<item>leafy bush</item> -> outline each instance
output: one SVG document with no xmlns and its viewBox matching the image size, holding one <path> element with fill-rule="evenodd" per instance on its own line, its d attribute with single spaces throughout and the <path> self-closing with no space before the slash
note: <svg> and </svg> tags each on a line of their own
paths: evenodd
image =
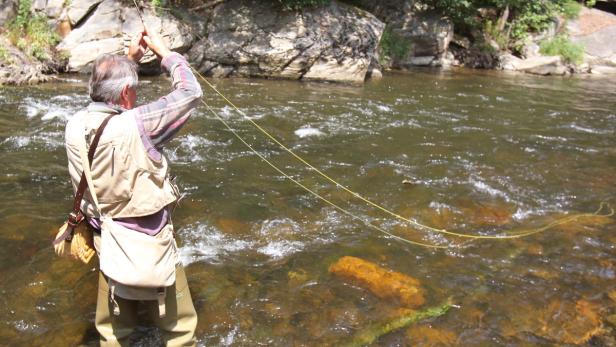
<svg viewBox="0 0 616 347">
<path fill-rule="evenodd" d="M 163 4 L 162 0 L 151 0 L 151 4 L 154 9 L 154 11 L 156 11 L 163 6 Z"/>
<path fill-rule="evenodd" d="M 575 1 L 571 0 L 566 2 L 562 4 L 561 9 L 562 14 L 568 19 L 574 19 L 578 17 L 580 12 L 582 9 L 583 5 Z"/>
<path fill-rule="evenodd" d="M 17 16 L 9 26 L 9 30 L 8 37 L 14 45 L 26 53 L 40 60 L 48 60 L 50 58 L 47 52 L 61 40 L 58 34 L 50 27 L 45 17 L 31 14 L 30 9 L 33 0 L 21 0 L 19 3 Z"/>
<path fill-rule="evenodd" d="M 30 9 L 32 4 L 32 0 L 21 0 L 18 4 L 18 10 L 17 15 L 12 24 L 16 27 L 21 28 L 25 27 L 30 17 Z"/>
<path fill-rule="evenodd" d="M 386 27 L 382 35 L 380 43 L 380 56 L 385 59 L 401 59 L 405 57 L 408 53 L 410 48 L 410 42 L 403 37 L 395 33 L 390 27 Z"/>
<path fill-rule="evenodd" d="M 486 34 L 500 44 L 504 43 L 504 48 L 518 49 L 529 33 L 540 32 L 547 29 L 558 15 L 564 15 L 568 18 L 572 18 L 578 15 L 582 5 L 573 0 L 539 0 L 535 1 L 521 0 L 435 0 L 430 2 L 430 6 L 452 19 L 458 33 L 472 36 L 478 32 Z M 508 12 L 504 28 L 497 28 L 494 24 L 501 16 Z M 490 32 L 485 32 L 486 26 L 489 26 Z M 481 40 L 481 37 L 475 37 L 476 40 Z"/>
<path fill-rule="evenodd" d="M 328 4 L 331 0 L 276 0 L 281 3 L 285 9 L 290 10 L 301 10 L 305 8 L 316 7 L 322 6 Z"/>
<path fill-rule="evenodd" d="M 495 23 L 490 20 L 488 20 L 484 23 L 484 27 L 483 31 L 498 44 L 499 48 L 503 49 L 508 47 L 509 38 L 505 32 L 499 31 Z"/>
<path fill-rule="evenodd" d="M 561 56 L 564 61 L 568 63 L 579 64 L 583 62 L 584 50 L 582 45 L 573 43 L 567 38 L 563 36 L 558 36 L 554 38 L 554 39 L 542 42 L 540 46 L 540 53 L 547 55 L 556 55 Z"/>
</svg>

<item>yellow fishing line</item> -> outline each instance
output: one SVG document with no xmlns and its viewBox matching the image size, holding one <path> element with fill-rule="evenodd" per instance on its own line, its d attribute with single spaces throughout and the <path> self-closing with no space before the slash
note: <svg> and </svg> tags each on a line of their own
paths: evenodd
<svg viewBox="0 0 616 347">
<path fill-rule="evenodd" d="M 353 196 L 381 211 L 418 228 L 428 231 L 456 237 L 474 239 L 515 239 L 543 232 L 554 227 L 586 217 L 597 216 L 604 206 L 608 205 L 604 202 L 601 203 L 599 209 L 594 213 L 589 213 L 577 214 L 561 218 L 546 225 L 538 228 L 520 229 L 514 230 L 498 235 L 477 235 L 454 232 L 444 229 L 440 229 L 425 225 L 400 215 L 366 198 L 335 180 L 308 162 L 282 143 L 243 112 L 195 69 L 191 67 L 192 70 L 216 93 L 222 98 L 237 112 L 262 133 L 271 140 L 302 163 L 317 173 L 322 177 Z M 352 215 L 348 212 L 335 205 L 287 175 L 251 148 L 239 135 L 234 132 L 237 137 L 254 152 L 276 170 L 297 184 L 322 200 L 332 205 L 347 214 Z M 409 242 L 408 240 L 401 238 L 383 230 L 379 230 L 393 237 Z M 217 118 L 222 121 L 228 129 L 232 130 L 223 119 L 214 112 Z M 608 217 L 614 215 L 614 210 L 610 208 L 610 212 L 604 216 Z M 371 225 L 378 230 L 377 226 Z M 362 218 L 358 218 L 365 222 Z"/>
<path fill-rule="evenodd" d="M 439 249 L 445 249 L 453 246 L 442 246 L 429 244 L 410 240 L 397 236 L 378 226 L 352 213 L 329 200 L 303 184 L 289 175 L 270 161 L 257 151 L 247 142 L 220 116 L 203 100 L 201 101 L 206 107 L 218 120 L 222 122 L 227 129 L 240 141 L 256 155 L 276 171 L 300 187 L 324 202 L 330 205 L 339 211 L 353 218 L 361 221 L 368 226 L 373 228 L 393 238 L 407 243 L 424 247 Z"/>
</svg>

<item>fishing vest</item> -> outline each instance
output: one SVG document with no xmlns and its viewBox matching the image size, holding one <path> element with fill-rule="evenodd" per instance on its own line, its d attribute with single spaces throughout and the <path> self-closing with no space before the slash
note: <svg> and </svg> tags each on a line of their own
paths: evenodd
<svg viewBox="0 0 616 347">
<path fill-rule="evenodd" d="M 144 144 L 133 112 L 117 110 L 103 103 L 91 103 L 88 108 L 77 113 L 68 121 L 65 134 L 65 141 L 72 184 L 75 191 L 80 180 L 82 172 L 82 163 L 79 151 L 79 144 L 82 138 L 86 137 L 86 143 L 90 144 L 98 127 L 106 116 L 115 113 L 104 130 L 91 165 L 92 180 L 102 214 L 115 218 L 138 217 L 151 215 L 158 212 L 166 206 L 178 200 L 179 192 L 177 188 L 170 180 L 168 174 L 168 165 L 165 157 L 155 150 L 155 155 L 150 156 Z M 99 217 L 98 212 L 91 202 L 92 200 L 88 190 L 85 195 L 81 207 L 83 212 L 90 217 Z"/>
</svg>

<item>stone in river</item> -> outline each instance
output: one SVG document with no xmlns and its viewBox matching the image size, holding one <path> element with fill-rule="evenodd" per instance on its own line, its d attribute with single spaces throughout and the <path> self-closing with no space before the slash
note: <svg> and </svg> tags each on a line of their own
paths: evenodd
<svg viewBox="0 0 616 347">
<path fill-rule="evenodd" d="M 568 68 L 563 64 L 561 57 L 557 56 L 540 56 L 526 59 L 518 63 L 517 68 L 518 71 L 523 71 L 531 74 L 542 75 L 564 75 L 568 72 Z"/>
<path fill-rule="evenodd" d="M 508 336 L 529 332 L 537 336 L 554 342 L 558 345 L 569 344 L 576 345 L 588 343 L 591 338 L 603 334 L 605 330 L 600 315 L 600 308 L 598 304 L 582 299 L 575 301 L 563 301 L 553 298 L 548 304 L 541 307 L 520 307 L 511 311 L 510 321 L 503 326 L 503 335 Z"/>
<path fill-rule="evenodd" d="M 613 303 L 616 303 L 616 290 L 613 290 L 608 293 L 608 297 L 612 300 Z"/>
<path fill-rule="evenodd" d="M 217 227 L 221 230 L 228 235 L 237 235 L 239 234 L 243 235 L 250 231 L 250 225 L 239 220 L 230 218 L 220 218 L 217 222 Z"/>
<path fill-rule="evenodd" d="M 340 258 L 340 259 L 329 267 L 329 272 L 344 279 L 352 281 L 361 287 L 368 290 L 379 298 L 396 300 L 405 306 L 414 308 L 423 305 L 425 301 L 423 293 L 425 291 L 420 286 L 420 282 L 416 279 L 404 274 L 383 268 L 376 264 L 359 258 L 348 256 Z"/>
<path fill-rule="evenodd" d="M 297 287 L 305 283 L 309 280 L 309 276 L 307 272 L 302 269 L 300 269 L 296 271 L 290 271 L 287 273 L 288 281 L 288 286 L 291 288 Z"/>
<path fill-rule="evenodd" d="M 418 326 L 413 326 L 406 331 L 406 338 L 410 345 L 427 346 L 454 346 L 458 336 L 451 331 L 437 328 L 426 325 L 420 325 Z"/>
</svg>

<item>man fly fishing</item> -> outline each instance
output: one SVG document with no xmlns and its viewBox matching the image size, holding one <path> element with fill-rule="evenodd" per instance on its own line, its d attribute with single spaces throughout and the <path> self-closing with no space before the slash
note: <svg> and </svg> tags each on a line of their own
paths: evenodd
<svg viewBox="0 0 616 347">
<path fill-rule="evenodd" d="M 88 181 L 89 190 L 80 205 L 90 227 L 95 228 L 94 243 L 100 262 L 99 286 L 95 322 L 102 346 L 127 345 L 129 336 L 136 326 L 138 303 L 146 307 L 155 323 L 160 329 L 168 346 L 194 346 L 197 318 L 183 269 L 180 263 L 170 217 L 173 207 L 179 198 L 179 191 L 170 177 L 167 160 L 161 153 L 163 145 L 173 138 L 187 121 L 202 96 L 201 89 L 184 57 L 169 50 L 159 35 L 147 27 L 131 44 L 127 56 L 104 54 L 94 61 L 89 84 L 90 104 L 71 118 L 66 126 L 65 141 L 72 184 L 76 191 L 83 171 Z M 161 66 L 172 78 L 173 91 L 156 101 L 136 107 L 138 78 L 136 65 L 148 48 L 161 59 Z M 94 156 L 90 162 L 84 154 L 89 147 L 94 147 Z"/>
</svg>

